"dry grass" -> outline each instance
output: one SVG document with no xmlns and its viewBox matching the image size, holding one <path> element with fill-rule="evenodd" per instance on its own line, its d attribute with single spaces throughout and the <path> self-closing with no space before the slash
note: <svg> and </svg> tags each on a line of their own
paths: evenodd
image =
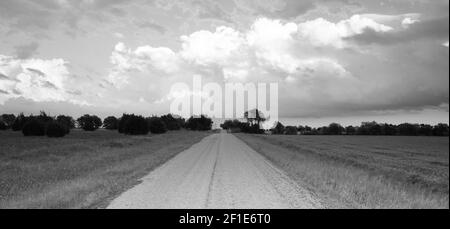
<svg viewBox="0 0 450 229">
<path fill-rule="evenodd" d="M 0 208 L 98 208 L 105 207 L 116 196 L 138 183 L 138 179 L 209 134 L 205 132 L 176 131 L 161 135 L 151 135 L 136 137 L 121 135 L 114 131 L 99 130 L 95 132 L 74 131 L 63 139 L 53 139 L 45 137 L 23 137 L 21 133 L 6 131 L 0 131 Z"/>
<path fill-rule="evenodd" d="M 287 172 L 294 179 L 314 192 L 331 208 L 449 208 L 449 137 L 405 137 L 373 136 L 276 136 L 235 134 L 250 146 Z"/>
</svg>

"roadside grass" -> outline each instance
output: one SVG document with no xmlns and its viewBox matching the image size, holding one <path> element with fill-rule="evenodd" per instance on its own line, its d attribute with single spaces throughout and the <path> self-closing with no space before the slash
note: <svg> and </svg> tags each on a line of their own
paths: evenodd
<svg viewBox="0 0 450 229">
<path fill-rule="evenodd" d="M 210 134 L 210 132 L 178 131 L 172 131 L 162 135 L 130 136 L 120 134 L 115 131 L 100 130 L 93 132 L 87 132 L 75 130 L 65 138 L 57 139 L 42 137 L 23 137 L 21 133 L 8 131 L 0 131 L 0 208 L 103 208 L 118 195 L 139 183 L 139 179 L 180 152 L 188 148 Z"/>
<path fill-rule="evenodd" d="M 449 137 L 410 137 L 368 136 L 299 136 L 234 134 L 246 143 L 285 171 L 296 181 L 310 190 L 323 200 L 323 204 L 329 208 L 399 208 L 403 209 L 418 208 L 449 208 Z"/>
</svg>

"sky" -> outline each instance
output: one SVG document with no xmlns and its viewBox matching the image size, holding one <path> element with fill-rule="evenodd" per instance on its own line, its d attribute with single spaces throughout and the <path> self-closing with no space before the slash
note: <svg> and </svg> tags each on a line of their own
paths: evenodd
<svg viewBox="0 0 450 229">
<path fill-rule="evenodd" d="M 228 82 L 277 82 L 279 86 L 279 115 L 281 120 L 294 124 L 324 125 L 334 121 L 349 125 L 358 124 L 362 121 L 436 123 L 449 121 L 449 1 L 445 0 L 325 0 L 321 1 L 303 0 L 81 0 L 1 0 L 0 8 L 0 113 L 38 113 L 41 109 L 53 115 L 66 114 L 76 117 L 86 113 L 96 114 L 102 117 L 109 115 L 120 116 L 123 112 L 150 115 L 167 114 L 175 94 L 170 89 L 173 84 L 179 82 L 191 83 L 193 76 L 201 76 L 204 81 L 222 84 Z"/>
</svg>

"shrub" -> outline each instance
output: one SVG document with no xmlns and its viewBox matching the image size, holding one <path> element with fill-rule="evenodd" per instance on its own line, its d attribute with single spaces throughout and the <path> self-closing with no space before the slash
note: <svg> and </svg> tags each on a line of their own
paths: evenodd
<svg viewBox="0 0 450 229">
<path fill-rule="evenodd" d="M 69 128 L 64 124 L 57 122 L 50 122 L 47 126 L 46 131 L 46 135 L 49 137 L 63 137 L 70 132 Z"/>
<path fill-rule="evenodd" d="M 44 123 L 36 118 L 32 117 L 30 121 L 29 121 L 23 126 L 22 131 L 23 135 L 26 136 L 44 136 L 45 134 L 45 123 Z"/>
<path fill-rule="evenodd" d="M 8 126 L 2 121 L 0 121 L 0 130 L 7 130 L 8 128 Z"/>
<path fill-rule="evenodd" d="M 121 118 L 118 119 L 118 132 L 121 133 L 125 133 L 125 125 L 129 118 L 133 116 L 128 114 L 123 114 Z"/>
<path fill-rule="evenodd" d="M 18 115 L 15 119 L 11 127 L 13 131 L 21 131 L 25 124 L 28 120 L 27 119 L 24 115 L 23 113 L 22 113 Z"/>
<path fill-rule="evenodd" d="M 125 123 L 124 124 L 123 133 L 133 135 L 144 135 L 148 134 L 149 130 L 149 127 L 146 119 L 141 116 L 138 116 L 132 115 L 127 118 Z"/>
<path fill-rule="evenodd" d="M 108 116 L 110 117 L 105 118 L 103 122 L 103 125 L 105 129 L 110 130 L 114 130 L 118 129 L 118 124 L 119 122 L 117 118 L 113 116 Z"/>
<path fill-rule="evenodd" d="M 156 134 L 161 134 L 167 132 L 167 127 L 165 123 L 162 118 L 154 117 L 152 117 L 148 119 L 148 123 L 149 127 L 151 133 Z"/>
<path fill-rule="evenodd" d="M 288 135 L 297 135 L 297 127 L 293 126 L 287 126 L 285 129 L 285 134 Z"/>
<path fill-rule="evenodd" d="M 56 121 L 60 124 L 64 126 L 67 131 L 67 133 L 69 133 L 71 128 L 72 129 L 75 128 L 75 121 L 72 117 L 63 115 L 59 115 L 58 117 L 57 115 Z"/>
<path fill-rule="evenodd" d="M 195 116 L 190 117 L 186 123 L 186 128 L 192 130 L 206 131 L 212 129 L 212 119 L 205 117 L 207 116 L 202 115 L 199 117 L 193 117 Z"/>
<path fill-rule="evenodd" d="M 418 125 L 416 125 L 408 123 L 405 123 L 398 125 L 398 132 L 400 135 L 409 136 L 414 136 L 418 135 L 418 129 L 419 129 Z"/>
<path fill-rule="evenodd" d="M 83 116 L 77 119 L 77 120 L 79 127 L 86 131 L 94 131 L 96 130 L 102 126 L 102 122 L 100 118 L 94 115 L 92 115 L 92 116 L 87 114 Z"/>
<path fill-rule="evenodd" d="M 345 130 L 340 124 L 336 123 L 332 123 L 328 126 L 327 131 L 326 135 L 327 134 L 332 135 L 341 135 L 344 130 Z"/>
<path fill-rule="evenodd" d="M 441 123 L 437 124 L 437 125 L 433 127 L 433 135 L 436 136 L 449 136 L 449 127 L 448 125 L 443 123 Z"/>
<path fill-rule="evenodd" d="M 356 128 L 352 126 L 347 126 L 345 129 L 346 135 L 354 135 L 356 132 Z"/>
<path fill-rule="evenodd" d="M 33 117 L 34 116 L 30 116 L 30 118 L 35 118 L 39 121 L 45 124 L 45 125 L 55 120 L 54 119 L 54 118 L 50 116 L 48 116 L 43 110 L 42 112 L 41 110 L 40 115 Z"/>
<path fill-rule="evenodd" d="M 12 128 L 10 127 L 12 126 L 14 122 L 16 117 L 14 116 L 16 115 L 10 114 L 2 114 L 0 117 L 0 122 L 3 122 L 4 126 L 5 124 L 6 129 Z"/>
<path fill-rule="evenodd" d="M 175 118 L 172 114 L 168 114 L 168 115 L 161 116 L 161 119 L 164 123 L 167 128 L 167 130 L 180 130 L 184 125 L 184 119 L 180 118 L 181 117 Z"/>
</svg>

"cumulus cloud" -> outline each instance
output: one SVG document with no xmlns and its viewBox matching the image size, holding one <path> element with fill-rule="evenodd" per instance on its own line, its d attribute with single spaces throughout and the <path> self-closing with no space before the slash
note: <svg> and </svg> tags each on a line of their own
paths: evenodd
<svg viewBox="0 0 450 229">
<path fill-rule="evenodd" d="M 344 93 L 335 85 L 351 84 L 358 80 L 336 59 L 322 55 L 307 57 L 300 54 L 297 45 L 304 42 L 300 35 L 299 25 L 293 22 L 287 23 L 278 20 L 259 18 L 245 31 L 239 31 L 229 27 L 221 26 L 212 31 L 201 30 L 188 35 L 181 36 L 180 50 L 174 51 L 166 47 L 154 48 L 150 46 L 141 46 L 132 50 L 122 43 L 117 44 L 111 56 L 112 68 L 107 80 L 112 83 L 118 88 L 122 88 L 145 77 L 149 85 L 159 84 L 159 89 L 152 87 L 152 92 L 159 91 L 154 100 L 148 100 L 160 104 L 169 101 L 174 93 L 169 91 L 170 85 L 164 90 L 162 79 L 169 82 L 189 82 L 194 75 L 201 75 L 207 80 L 212 80 L 219 83 L 226 82 L 279 82 L 281 87 L 289 89 L 293 94 L 284 96 L 286 100 L 295 101 L 309 98 L 313 95 L 319 96 L 324 100 L 332 98 L 335 102 L 354 97 L 357 90 L 347 89 Z M 187 96 L 193 93 L 182 93 Z"/>
<path fill-rule="evenodd" d="M 416 65 L 424 68 L 404 69 L 396 62 L 401 60 L 413 62 L 419 61 L 416 56 L 404 54 L 400 51 L 380 48 L 373 52 L 362 52 L 356 41 L 360 36 L 374 33 L 383 36 L 401 31 L 414 30 L 422 21 L 410 23 L 408 28 L 402 28 L 401 23 L 406 17 L 384 18 L 384 24 L 373 16 L 356 15 L 334 23 L 321 18 L 298 23 L 260 17 L 246 30 L 239 30 L 226 26 L 220 26 L 211 31 L 201 30 L 180 37 L 180 50 L 175 50 L 165 47 L 155 48 L 151 46 L 141 46 L 131 50 L 122 43 L 117 44 L 111 56 L 113 67 L 108 77 L 111 82 L 122 86 L 137 80 L 141 85 L 144 81 L 152 85 L 166 85 L 157 87 L 151 86 L 153 94 L 152 99 L 145 98 L 150 103 L 167 104 L 173 96 L 169 89 L 172 82 L 189 82 L 193 75 L 202 75 L 208 80 L 219 82 L 278 82 L 282 93 L 280 97 L 281 115 L 315 115 L 327 113 L 328 115 L 365 110 L 401 107 L 418 107 L 428 104 L 440 104 L 446 101 L 445 92 L 448 88 L 445 83 L 449 81 L 444 76 L 446 71 L 435 63 Z M 421 76 L 433 66 L 441 71 L 435 71 L 434 81 L 429 81 Z M 427 42 L 419 47 L 415 46 L 408 48 L 424 50 L 428 49 Z M 423 88 L 435 88 L 434 94 Z M 378 52 L 384 52 L 384 57 L 379 56 Z M 170 83 L 164 84 L 162 79 Z M 404 46 L 397 49 L 403 50 Z M 397 24 L 396 29 L 392 25 Z"/>
<path fill-rule="evenodd" d="M 147 72 L 153 69 L 157 70 L 163 73 L 169 74 L 178 71 L 178 57 L 171 49 L 164 47 L 155 48 L 150 46 L 142 46 L 133 51 L 122 43 L 117 43 L 110 58 L 113 68 L 108 76 L 107 81 L 119 88 L 128 83 L 129 74 L 134 71 L 143 72 Z"/>
<path fill-rule="evenodd" d="M 186 60 L 195 64 L 201 65 L 218 64 L 223 64 L 231 57 L 237 55 L 244 44 L 245 40 L 239 32 L 231 28 L 222 26 L 217 28 L 215 32 L 205 31 L 199 31 L 195 32 L 190 35 L 181 37 L 182 45 L 182 49 L 180 53 L 181 57 Z"/>
<path fill-rule="evenodd" d="M 236 79 L 241 80 L 246 80 L 251 71 L 257 72 L 276 71 L 283 73 L 285 78 L 289 75 L 302 75 L 298 72 L 310 72 L 323 66 L 327 66 L 336 71 L 332 75 L 341 76 L 345 70 L 337 61 L 330 58 L 301 58 L 293 50 L 297 43 L 301 42 L 299 25 L 292 23 L 284 23 L 279 20 L 260 18 L 253 23 L 249 30 L 241 32 L 229 27 L 219 26 L 214 32 L 203 30 L 181 36 L 181 49 L 177 52 L 165 47 L 155 48 L 148 46 L 142 46 L 132 50 L 121 43 L 117 44 L 111 56 L 112 69 L 108 79 L 112 83 L 118 86 L 128 83 L 130 72 L 149 72 L 150 69 L 159 71 L 163 74 L 175 74 L 179 72 L 201 74 L 206 72 L 213 73 L 218 69 L 221 73 L 224 80 Z M 264 80 L 263 77 L 257 78 L 252 77 L 256 80 Z"/>
<path fill-rule="evenodd" d="M 315 46 L 331 46 L 337 48 L 343 48 L 349 46 L 345 40 L 345 39 L 362 34 L 368 30 L 372 31 L 375 33 L 385 33 L 393 30 L 393 27 L 378 23 L 373 19 L 359 15 L 353 15 L 351 18 L 334 23 L 321 18 L 305 22 L 299 24 L 299 34 L 301 38 L 306 39 Z"/>
<path fill-rule="evenodd" d="M 0 89 L 8 94 L 0 96 L 0 104 L 4 104 L 5 101 L 14 98 L 22 97 L 28 99 L 38 102 L 49 101 L 70 101 L 75 103 L 78 102 L 71 97 L 66 91 L 68 87 L 67 83 L 70 77 L 70 74 L 67 68 L 67 62 L 62 59 L 52 59 L 48 60 L 38 59 L 20 59 L 9 56 L 0 55 Z"/>
</svg>

